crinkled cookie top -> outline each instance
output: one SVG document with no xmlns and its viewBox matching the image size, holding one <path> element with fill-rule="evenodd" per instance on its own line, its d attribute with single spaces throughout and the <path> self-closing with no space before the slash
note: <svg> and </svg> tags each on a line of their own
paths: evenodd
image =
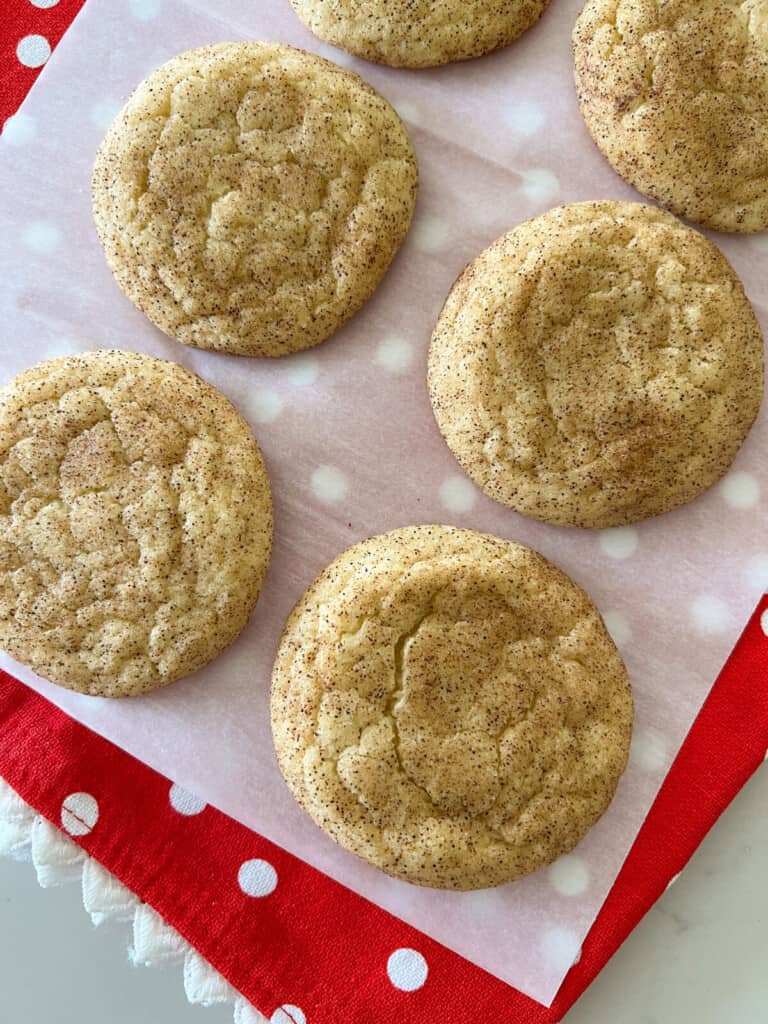
<svg viewBox="0 0 768 1024">
<path fill-rule="evenodd" d="M 93 175 L 93 208 L 97 228 L 109 265 L 123 291 L 159 328 L 187 345 L 237 354 L 279 356 L 315 345 L 329 336 L 369 298 L 406 235 L 415 203 L 417 172 L 414 151 L 404 126 L 389 104 L 355 74 L 293 47 L 268 43 L 227 43 L 186 52 L 162 66 L 138 87 L 109 130 L 98 152 Z"/>
<path fill-rule="evenodd" d="M 454 889 L 470 889 L 500 884 L 537 869 L 573 847 L 607 808 L 627 761 L 633 711 L 626 670 L 591 600 L 570 579 L 530 549 L 490 536 L 443 526 L 420 526 L 397 530 L 358 544 L 337 558 L 309 588 L 288 619 L 275 662 L 272 691 L 272 730 L 281 769 L 297 801 L 335 841 L 389 873 L 417 884 Z"/>
</svg>

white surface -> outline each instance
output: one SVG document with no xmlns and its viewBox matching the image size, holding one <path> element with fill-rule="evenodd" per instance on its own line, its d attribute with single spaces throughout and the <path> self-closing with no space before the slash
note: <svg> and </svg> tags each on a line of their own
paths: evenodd
<svg viewBox="0 0 768 1024">
<path fill-rule="evenodd" d="M 768 1019 L 768 973 L 764 965 L 768 926 L 768 886 L 764 883 L 768 856 L 768 769 L 763 767 L 733 803 L 685 870 L 567 1017 L 565 1024 L 761 1024 Z M 20 1024 L 131 1024 L 147 1020 L 173 1024 L 232 1024 L 231 1007 L 217 1006 L 204 1009 L 186 1004 L 179 965 L 153 971 L 130 966 L 126 952 L 131 930 L 125 925 L 104 925 L 96 931 L 82 908 L 80 887 L 74 884 L 47 890 L 39 889 L 31 864 L 0 858 L 0 1019 Z M 505 1020 L 504 1007 L 499 1007 L 499 1021 Z"/>
<path fill-rule="evenodd" d="M 738 477 L 686 508 L 635 527 L 602 532 L 559 529 L 525 519 L 456 483 L 458 466 L 438 434 L 424 387 L 426 348 L 436 313 L 462 266 L 502 231 L 556 202 L 598 197 L 637 198 L 612 172 L 588 137 L 576 107 L 571 72 L 570 31 L 581 0 L 556 0 L 538 25 L 513 46 L 483 60 L 423 73 L 396 71 L 357 61 L 349 62 L 395 103 L 409 103 L 423 186 L 413 232 L 375 298 L 335 337 L 301 360 L 245 360 L 189 350 L 160 335 L 118 292 L 97 244 L 90 211 L 89 178 L 107 103 L 119 101 L 154 66 L 186 47 L 231 37 L 273 37 L 321 50 L 284 0 L 132 0 L 90 0 L 39 78 L 22 112 L 35 126 L 26 145 L 17 130 L 0 158 L 0 256 L 0 317 L 4 323 L 3 369 L 8 374 L 48 356 L 107 344 L 155 353 L 191 367 L 220 387 L 250 417 L 265 453 L 275 490 L 276 550 L 262 599 L 241 639 L 204 671 L 159 693 L 119 703 L 70 695 L 12 664 L 10 669 L 57 703 L 178 783 L 540 1000 L 548 1001 L 569 968 L 669 765 L 759 593 L 751 574 L 764 549 L 765 507 L 749 505 L 768 479 L 765 414 L 737 460 Z M 275 767 L 267 710 L 267 691 L 273 654 L 286 614 L 314 575 L 351 541 L 405 523 L 443 520 L 530 543 L 571 573 L 619 623 L 638 708 L 632 762 L 609 812 L 576 851 L 588 869 L 589 885 L 577 895 L 561 891 L 544 871 L 488 894 L 419 892 L 368 867 L 322 836 L 291 799 Z M 763 312 L 767 255 L 749 238 L 719 237 Z M 392 336 L 412 343 L 415 357 L 398 373 L 404 349 L 380 346 Z M 744 473 L 755 476 L 756 488 L 744 487 Z"/>
</svg>

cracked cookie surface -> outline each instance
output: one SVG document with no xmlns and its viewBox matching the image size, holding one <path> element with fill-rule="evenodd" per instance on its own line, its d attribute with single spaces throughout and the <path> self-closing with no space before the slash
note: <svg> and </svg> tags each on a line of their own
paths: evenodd
<svg viewBox="0 0 768 1024">
<path fill-rule="evenodd" d="M 220 391 L 173 363 L 125 351 L 100 350 L 41 363 L 17 376 L 0 393 L 0 647 L 47 679 L 85 694 L 118 697 L 138 694 L 167 684 L 204 666 L 238 636 L 256 603 L 269 560 L 272 532 L 271 493 L 263 459 L 247 424 Z"/>
<path fill-rule="evenodd" d="M 313 346 L 328 337 L 370 297 L 405 237 L 413 214 L 417 184 L 416 160 L 408 134 L 393 108 L 356 74 L 294 47 L 269 43 L 225 43 L 183 53 L 161 67 L 140 84 L 110 128 L 98 152 L 93 174 L 93 209 L 97 229 L 109 265 L 121 289 L 160 329 L 187 345 L 242 355 L 278 356 Z"/>
<path fill-rule="evenodd" d="M 733 269 L 714 244 L 664 211 L 641 204 L 600 201 L 556 208 L 501 237 L 475 260 L 457 280 L 438 319 L 430 347 L 428 377 L 432 405 L 440 430 L 462 467 L 488 495 L 526 515 L 558 524 L 588 527 L 618 526 L 660 514 L 694 499 L 727 471 L 757 414 L 763 396 L 763 340 L 755 314 Z"/>
<path fill-rule="evenodd" d="M 570 579 L 532 550 L 491 536 L 445 526 L 418 526 L 400 529 L 357 544 L 337 558 L 309 588 L 288 619 L 275 661 L 271 701 L 273 735 L 281 771 L 298 802 L 335 841 L 392 875 L 418 884 L 451 889 L 472 889 L 500 884 L 532 872 L 573 847 L 607 808 L 627 761 L 633 712 L 626 670 L 592 602 Z"/>
<path fill-rule="evenodd" d="M 755 232 L 768 229 L 768 2 L 764 0 L 587 0 L 573 34 L 576 86 L 581 110 L 592 137 L 617 172 L 635 187 L 681 216 L 720 231 Z"/>
<path fill-rule="evenodd" d="M 508 45 L 537 21 L 550 0 L 361 0 L 290 0 L 300 18 L 319 38 L 361 57 L 396 67 L 428 67 L 477 57 Z"/>
</svg>

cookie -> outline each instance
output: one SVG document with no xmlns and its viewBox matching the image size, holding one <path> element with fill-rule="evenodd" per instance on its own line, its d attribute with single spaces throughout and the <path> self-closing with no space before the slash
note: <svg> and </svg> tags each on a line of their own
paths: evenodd
<svg viewBox="0 0 768 1024">
<path fill-rule="evenodd" d="M 252 356 L 280 356 L 318 344 L 339 328 L 372 294 L 406 235 L 414 208 L 417 185 L 416 159 L 408 134 L 393 108 L 357 75 L 299 49 L 271 43 L 224 43 L 183 53 L 155 71 L 136 90 L 107 133 L 97 155 L 93 175 L 93 209 L 97 229 L 109 265 L 121 289 L 163 332 L 193 347 Z"/>
<path fill-rule="evenodd" d="M 114 697 L 136 695 L 165 685 L 207 664 L 239 635 L 255 605 L 269 561 L 272 531 L 271 490 L 261 454 L 246 422 L 219 391 L 174 363 L 124 351 L 100 350 L 41 363 L 19 375 L 0 392 L 0 647 L 46 679 L 85 694 Z"/>
<path fill-rule="evenodd" d="M 628 182 L 675 213 L 719 231 L 752 232 L 768 230 L 768 18 L 763 0 L 742 3 L 714 0 L 587 0 L 575 27 L 573 37 L 576 85 L 582 114 L 593 139 L 617 172 Z"/>
<path fill-rule="evenodd" d="M 414 0 L 299 0 L 290 1 L 303 22 L 321 39 L 361 57 L 395 67 L 429 67 L 477 57 L 508 45 L 540 19 L 549 0 Z"/>
<path fill-rule="evenodd" d="M 589 527 L 619 526 L 662 513 L 692 500 L 726 473 L 757 414 L 763 394 L 763 340 L 755 314 L 734 271 L 714 244 L 666 212 L 641 204 L 601 201 L 558 207 L 501 237 L 466 269 L 454 286 L 441 313 L 430 346 L 428 372 L 430 397 L 439 428 L 462 467 L 488 495 L 528 516 L 556 524 Z"/>
<path fill-rule="evenodd" d="M 592 601 L 569 578 L 530 549 L 487 535 L 445 526 L 416 526 L 393 531 L 355 545 L 334 561 L 310 587 L 288 618 L 275 661 L 271 699 L 272 728 L 279 766 L 296 800 L 334 840 L 387 873 L 417 884 L 449 889 L 471 889 L 499 885 L 536 870 L 573 848 L 608 807 L 627 760 L 634 711 L 626 670 Z"/>
</svg>

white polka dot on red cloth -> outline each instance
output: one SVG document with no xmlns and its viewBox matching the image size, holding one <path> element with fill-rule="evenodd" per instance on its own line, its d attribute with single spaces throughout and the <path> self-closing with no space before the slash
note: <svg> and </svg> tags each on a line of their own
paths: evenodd
<svg viewBox="0 0 768 1024">
<path fill-rule="evenodd" d="M 415 223 L 411 232 L 415 246 L 423 252 L 432 253 L 439 251 L 447 243 L 450 233 L 449 224 L 443 219 L 436 217 L 422 217 Z"/>
<path fill-rule="evenodd" d="M 34 6 L 41 9 L 47 9 L 51 8 L 55 6 L 59 3 L 59 0 L 28 0 Z"/>
<path fill-rule="evenodd" d="M 45 64 L 51 53 L 51 48 L 49 42 L 44 36 L 37 34 L 32 34 L 21 39 L 17 44 L 16 53 L 17 58 L 22 65 L 31 68 L 37 68 Z"/>
<path fill-rule="evenodd" d="M 667 740 L 655 729 L 649 727 L 634 732 L 631 742 L 630 753 L 630 763 L 642 771 L 650 773 L 661 771 L 666 765 L 668 757 L 667 752 Z"/>
<path fill-rule="evenodd" d="M 129 8 L 131 13 L 136 19 L 144 21 L 152 20 L 158 16 L 161 12 L 162 7 L 161 0 L 129 0 Z"/>
<path fill-rule="evenodd" d="M 303 1011 L 298 1006 L 291 1004 L 285 1004 L 276 1009 L 270 1018 L 270 1024 L 306 1024 L 306 1017 Z"/>
<path fill-rule="evenodd" d="M 411 342 L 400 336 L 391 336 L 384 339 L 379 343 L 374 360 L 377 365 L 394 374 L 403 373 L 411 366 L 414 354 L 413 346 Z"/>
<path fill-rule="evenodd" d="M 24 244 L 31 251 L 39 255 L 45 255 L 54 252 L 58 246 L 61 239 L 61 231 L 56 225 L 49 221 L 41 219 L 37 219 L 26 223 L 22 229 L 21 237 Z"/>
<path fill-rule="evenodd" d="M 689 614 L 691 623 L 698 633 L 705 635 L 711 635 L 725 632 L 733 624 L 730 610 L 727 604 L 716 595 L 705 593 L 697 596 L 691 604 Z"/>
<path fill-rule="evenodd" d="M 599 543 L 603 552 L 612 558 L 621 560 L 631 557 L 637 549 L 639 541 L 637 531 L 630 527 L 607 528 L 599 532 Z"/>
<path fill-rule="evenodd" d="M 428 966 L 426 960 L 418 951 L 408 948 L 399 948 L 390 955 L 387 962 L 387 974 L 393 986 L 402 991 L 411 992 L 421 988 L 425 983 L 428 973 Z"/>
<path fill-rule="evenodd" d="M 679 879 L 681 872 L 678 873 L 671 877 L 666 887 L 665 891 L 671 888 L 678 879 Z"/>
<path fill-rule="evenodd" d="M 313 493 L 324 504 L 335 504 L 341 501 L 347 496 L 349 489 L 349 483 L 345 474 L 335 466 L 329 465 L 321 465 L 314 470 L 311 477 L 311 485 Z"/>
<path fill-rule="evenodd" d="M 719 486 L 721 495 L 729 506 L 736 509 L 749 509 L 754 507 L 758 504 L 760 493 L 759 483 L 755 477 L 748 473 L 741 471 L 729 473 L 721 482 Z"/>
<path fill-rule="evenodd" d="M 762 612 L 760 620 L 761 628 L 763 633 L 768 637 L 768 608 Z"/>
<path fill-rule="evenodd" d="M 572 854 L 562 856 L 549 867 L 548 876 L 553 888 L 560 894 L 566 896 L 576 896 L 585 892 L 589 884 L 589 869 L 586 863 L 581 857 Z"/>
<path fill-rule="evenodd" d="M 475 506 L 479 492 L 473 483 L 463 475 L 455 474 L 445 479 L 440 486 L 439 493 L 441 503 L 447 511 L 459 514 L 468 512 Z"/>
<path fill-rule="evenodd" d="M 65 831 L 73 836 L 80 837 L 90 834 L 99 819 L 99 808 L 98 803 L 92 795 L 86 792 L 74 792 L 67 796 L 62 803 L 61 812 L 61 824 Z"/>
<path fill-rule="evenodd" d="M 198 797 L 194 794 L 175 783 L 173 783 L 169 791 L 169 801 L 174 810 L 180 814 L 186 816 L 192 816 L 201 813 L 207 805 L 205 801 Z"/>
<path fill-rule="evenodd" d="M 2 136 L 4 142 L 13 146 L 22 146 L 34 140 L 37 135 L 37 126 L 33 118 L 23 112 L 19 112 L 6 120 L 3 125 Z"/>
<path fill-rule="evenodd" d="M 541 947 L 544 957 L 551 968 L 562 971 L 567 970 L 580 959 L 581 946 L 578 936 L 564 927 L 559 926 L 551 928 L 544 932 L 541 942 Z"/>
<path fill-rule="evenodd" d="M 261 859 L 253 859 L 244 862 L 240 867 L 238 873 L 238 884 L 241 890 L 247 895 L 258 898 L 265 897 L 275 890 L 278 879 L 276 869 L 268 862 Z"/>
<path fill-rule="evenodd" d="M 529 201 L 538 205 L 549 205 L 557 198 L 560 190 L 560 183 L 556 175 L 551 170 L 540 168 L 534 168 L 525 172 L 522 176 L 522 189 L 524 194 Z"/>
</svg>

